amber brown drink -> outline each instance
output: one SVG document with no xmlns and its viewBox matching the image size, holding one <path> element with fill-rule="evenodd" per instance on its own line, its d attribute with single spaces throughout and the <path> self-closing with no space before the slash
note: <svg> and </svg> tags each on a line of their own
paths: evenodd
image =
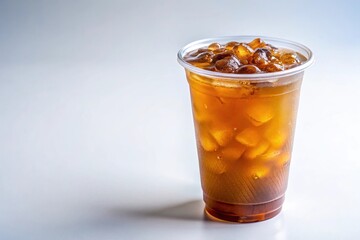
<svg viewBox="0 0 360 240">
<path fill-rule="evenodd" d="M 230 70 L 217 68 L 220 57 L 216 57 L 217 49 L 225 48 L 229 42 L 249 44 L 256 37 L 228 37 L 199 41 L 188 45 L 179 52 L 179 62 L 185 67 L 186 75 L 190 88 L 202 187 L 204 200 L 206 204 L 205 211 L 209 219 L 234 222 L 252 222 L 266 220 L 278 214 L 281 210 L 287 185 L 301 84 L 304 70 L 312 61 L 312 52 L 307 48 L 299 44 L 283 40 L 262 37 L 262 41 L 275 49 L 272 53 L 284 52 L 294 51 L 298 58 L 296 65 L 287 65 L 280 61 L 280 57 L 266 62 L 266 66 L 253 62 L 254 56 L 244 60 L 234 54 L 235 64 L 230 63 Z M 192 62 L 188 60 L 202 49 L 211 47 L 214 42 L 219 43 L 214 55 L 211 51 L 211 59 L 204 61 L 200 59 Z M 241 72 L 243 67 L 251 64 L 258 67 L 256 71 Z M 275 61 L 281 68 L 274 71 L 268 65 Z M 256 52 L 258 48 L 253 47 L 252 53 Z M 229 60 L 229 55 L 224 58 Z M 260 49 L 266 49 L 265 45 Z"/>
</svg>

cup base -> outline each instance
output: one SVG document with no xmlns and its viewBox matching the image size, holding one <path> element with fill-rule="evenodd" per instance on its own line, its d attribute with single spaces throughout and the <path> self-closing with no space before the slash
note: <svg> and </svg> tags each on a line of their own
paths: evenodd
<svg viewBox="0 0 360 240">
<path fill-rule="evenodd" d="M 211 220 L 215 221 L 226 222 L 248 223 L 262 221 L 272 218 L 279 214 L 281 211 L 282 205 L 284 201 L 284 196 L 270 202 L 265 203 L 261 204 L 255 204 L 253 205 L 249 204 L 245 205 L 235 204 L 230 204 L 217 201 L 210 198 L 204 195 L 204 200 L 206 204 L 205 209 L 206 216 Z"/>
</svg>

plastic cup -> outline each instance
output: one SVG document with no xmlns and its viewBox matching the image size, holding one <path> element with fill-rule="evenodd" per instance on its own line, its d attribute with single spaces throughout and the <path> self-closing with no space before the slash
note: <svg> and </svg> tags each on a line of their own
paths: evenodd
<svg viewBox="0 0 360 240">
<path fill-rule="evenodd" d="M 235 222 L 251 222 L 262 221 L 276 216 L 281 210 L 287 186 L 299 97 L 304 70 L 313 63 L 313 53 L 306 46 L 290 41 L 267 37 L 261 37 L 265 42 L 277 47 L 291 49 L 301 54 L 307 58 L 301 65 L 281 72 L 250 74 L 232 74 L 209 71 L 194 66 L 184 61 L 184 56 L 190 51 L 207 46 L 214 42 L 223 44 L 231 41 L 248 42 L 260 36 L 232 36 L 207 39 L 193 42 L 187 45 L 178 52 L 178 61 L 185 69 L 186 75 L 190 88 L 200 170 L 201 182 L 205 204 L 205 213 L 211 220 Z"/>
</svg>

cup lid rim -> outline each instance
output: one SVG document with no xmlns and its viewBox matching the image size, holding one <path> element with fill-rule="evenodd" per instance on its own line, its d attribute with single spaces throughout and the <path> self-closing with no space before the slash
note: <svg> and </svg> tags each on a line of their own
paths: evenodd
<svg viewBox="0 0 360 240">
<path fill-rule="evenodd" d="M 314 57 L 312 52 L 309 48 L 302 44 L 292 41 L 279 38 L 270 37 L 253 35 L 241 35 L 237 36 L 229 36 L 209 38 L 194 41 L 186 45 L 178 51 L 177 58 L 178 62 L 186 69 L 190 71 L 206 77 L 228 79 L 241 80 L 245 79 L 250 80 L 257 80 L 270 79 L 288 76 L 304 71 L 307 68 L 312 65 L 314 61 Z M 192 50 L 200 48 L 201 45 L 208 44 L 214 42 L 227 42 L 239 40 L 243 41 L 245 39 L 254 39 L 256 38 L 260 38 L 266 42 L 274 42 L 286 44 L 295 47 L 302 49 L 307 55 L 307 60 L 300 65 L 283 71 L 267 73 L 247 74 L 242 74 L 226 73 L 218 72 L 207 70 L 194 66 L 187 62 L 183 58 L 190 48 Z M 195 46 L 200 46 L 198 47 L 194 47 Z"/>
</svg>

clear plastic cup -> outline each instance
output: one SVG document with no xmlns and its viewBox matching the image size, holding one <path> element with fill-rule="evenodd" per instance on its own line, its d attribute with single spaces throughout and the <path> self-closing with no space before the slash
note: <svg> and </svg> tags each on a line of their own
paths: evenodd
<svg viewBox="0 0 360 240">
<path fill-rule="evenodd" d="M 266 42 L 279 48 L 286 48 L 297 52 L 308 58 L 301 65 L 281 72 L 250 74 L 233 74 L 216 72 L 202 69 L 194 66 L 184 60 L 184 56 L 189 52 L 198 48 L 205 47 L 214 42 L 224 44 L 231 41 L 248 42 L 259 36 L 234 36 L 214 38 L 196 41 L 187 45 L 178 52 L 178 61 L 185 69 L 190 89 L 194 122 L 195 127 L 203 197 L 206 204 L 205 211 L 208 217 L 214 220 L 236 222 L 252 222 L 266 220 L 278 214 L 281 210 L 287 185 L 299 97 L 304 70 L 313 63 L 313 54 L 308 48 L 300 44 L 285 40 L 260 36 Z"/>
</svg>

